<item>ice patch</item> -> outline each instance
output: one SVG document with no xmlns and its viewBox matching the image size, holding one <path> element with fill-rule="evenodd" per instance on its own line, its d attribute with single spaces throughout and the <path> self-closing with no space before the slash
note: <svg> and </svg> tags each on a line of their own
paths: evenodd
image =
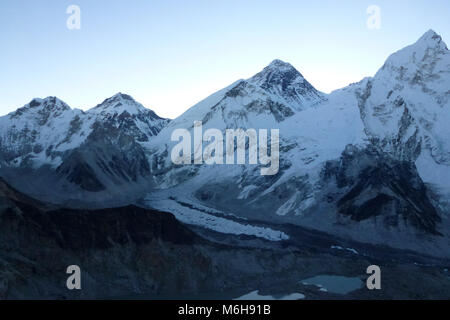
<svg viewBox="0 0 450 320">
<path fill-rule="evenodd" d="M 331 249 L 341 250 L 345 250 L 351 252 L 355 254 L 359 254 L 360 253 L 356 250 L 352 248 L 344 248 L 340 246 L 336 246 L 335 245 L 331 246 Z"/>
<path fill-rule="evenodd" d="M 232 300 L 297 300 L 304 299 L 305 297 L 306 296 L 300 293 L 294 293 L 277 298 L 273 296 L 267 295 L 268 296 L 260 295 L 258 290 L 257 290 Z"/>
<path fill-rule="evenodd" d="M 175 200 L 164 198 L 158 198 L 150 195 L 145 199 L 148 206 L 161 211 L 166 211 L 171 213 L 180 221 L 187 224 L 198 226 L 218 232 L 227 234 L 255 236 L 261 238 L 272 241 L 280 241 L 289 239 L 289 236 L 285 233 L 281 231 L 271 229 L 266 227 L 262 227 L 241 223 L 211 214 L 209 214 L 194 208 L 184 206 Z"/>
</svg>

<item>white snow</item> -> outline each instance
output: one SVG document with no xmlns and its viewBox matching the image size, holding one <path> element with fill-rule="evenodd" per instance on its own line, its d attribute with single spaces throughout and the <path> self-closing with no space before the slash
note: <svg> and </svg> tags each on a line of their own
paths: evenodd
<svg viewBox="0 0 450 320">
<path fill-rule="evenodd" d="M 159 188 L 166 189 L 181 185 L 192 209 L 167 198 L 162 198 L 150 204 L 175 214 L 180 221 L 227 233 L 253 235 L 275 241 L 289 237 L 280 231 L 243 224 L 221 217 L 227 214 L 196 205 L 193 193 L 205 184 L 240 180 L 245 175 L 259 175 L 259 171 L 250 166 L 198 166 L 175 168 L 170 159 L 170 150 L 175 143 L 170 138 L 174 129 L 181 128 L 191 130 L 195 120 L 202 120 L 204 129 L 275 129 L 280 129 L 281 146 L 289 150 L 280 152 L 280 161 L 289 162 L 291 166 L 277 176 L 277 180 L 264 190 L 258 191 L 258 184 L 241 185 L 236 200 L 258 201 L 292 179 L 307 177 L 308 181 L 315 188 L 325 163 L 330 160 L 338 160 L 347 145 L 365 146 L 373 137 L 395 140 L 401 132 L 403 144 L 417 133 L 422 149 L 416 164 L 421 178 L 448 197 L 450 192 L 450 53 L 441 38 L 430 30 L 414 44 L 392 54 L 375 76 L 326 95 L 313 89 L 302 93 L 303 88 L 308 86 L 307 81 L 288 64 L 277 59 L 261 72 L 250 79 L 240 80 L 204 99 L 171 122 L 156 136 L 150 137 L 149 128 L 153 125 L 162 127 L 166 122 L 158 120 L 140 121 L 137 117 L 149 111 L 126 95 L 117 94 L 96 107 L 85 112 L 70 109 L 64 102 L 53 98 L 35 99 L 36 106 L 27 105 L 18 112 L 0 118 L 0 145 L 17 152 L 29 140 L 35 150 L 29 153 L 36 167 L 46 164 L 57 166 L 62 162 L 60 156 L 48 157 L 45 151 L 53 145 L 53 151 L 62 152 L 80 147 L 92 131 L 93 123 L 113 119 L 125 112 L 133 116 L 136 127 L 149 138 L 148 142 L 140 143 L 146 151 L 148 159 L 152 165 L 158 160 L 158 170 L 167 169 L 167 174 L 158 177 Z M 282 203 L 272 213 L 280 216 L 297 215 L 300 220 L 306 211 L 322 200 L 314 194 L 321 189 L 313 189 L 312 194 L 303 194 L 299 190 Z M 279 83 L 269 88 L 264 87 L 267 80 L 276 79 L 288 72 L 296 75 L 289 87 L 291 94 L 287 94 Z M 411 124 L 406 128 L 401 128 L 401 122 L 406 113 L 411 119 Z M 11 161 L 10 166 L 20 166 L 26 155 L 22 155 Z M 274 108 L 280 107 L 281 113 L 288 112 L 283 119 L 276 118 Z M 371 92 L 363 104 L 359 95 L 367 90 Z M 79 119 L 80 126 L 71 133 L 75 120 Z M 393 146 L 389 144 L 385 147 L 387 152 L 393 152 Z"/>
<path fill-rule="evenodd" d="M 401 133 L 401 143 L 405 143 L 418 132 L 418 139 L 422 140 L 422 155 L 417 161 L 419 172 L 424 181 L 433 183 L 441 189 L 450 187 L 450 176 L 447 168 L 450 164 L 450 86 L 450 57 L 443 40 L 430 30 L 418 42 L 393 54 L 375 76 L 326 95 L 319 93 L 305 96 L 293 95 L 291 100 L 277 83 L 269 89 L 261 87 L 267 79 L 277 77 L 284 72 L 290 72 L 293 67 L 277 59 L 260 73 L 249 79 L 238 81 L 212 95 L 191 108 L 164 128 L 158 136 L 147 144 L 150 162 L 154 155 L 169 152 L 174 144 L 169 139 L 174 128 L 184 128 L 192 131 L 194 121 L 203 120 L 203 130 L 216 128 L 222 131 L 228 128 L 280 129 L 281 147 L 290 146 L 288 151 L 280 152 L 280 161 L 289 162 L 292 166 L 277 176 L 277 180 L 264 190 L 259 190 L 255 184 L 243 185 L 235 199 L 256 202 L 272 193 L 280 186 L 295 178 L 307 176 L 312 186 L 319 180 L 324 164 L 330 160 L 338 160 L 347 145 L 365 147 L 373 137 L 395 141 Z M 219 183 L 230 180 L 239 181 L 244 174 L 252 175 L 252 166 L 202 166 L 189 172 L 195 176 L 183 182 L 187 194 L 192 193 L 203 185 L 215 180 Z M 288 199 L 280 203 L 273 213 L 280 216 L 295 215 L 301 218 L 306 211 L 320 202 L 321 197 L 315 195 L 321 190 L 319 185 L 311 194 L 306 195 L 296 192 Z M 255 102 L 261 109 L 264 102 L 270 100 L 292 109 L 294 113 L 281 121 L 277 120 L 272 113 L 258 108 L 249 110 L 246 106 Z M 161 184 L 160 188 L 170 188 L 179 184 L 173 177 L 178 169 L 171 169 Z M 405 114 L 410 115 L 412 124 L 405 128 L 401 128 L 401 122 Z M 305 84 L 305 80 L 300 74 L 293 83 L 293 87 Z M 361 95 L 367 90 L 370 94 L 361 108 Z M 385 148 L 387 152 L 393 152 L 394 145 L 388 143 Z M 172 166 L 169 157 L 165 157 L 165 166 Z M 413 81 L 418 74 L 422 80 L 417 85 Z"/>
<path fill-rule="evenodd" d="M 330 247 L 332 248 L 331 249 L 341 250 L 345 250 L 350 252 L 354 254 L 359 254 L 359 253 L 356 249 L 350 248 L 344 248 L 340 246 L 334 245 Z"/>
<path fill-rule="evenodd" d="M 27 145 L 32 146 L 33 151 L 27 154 L 31 157 L 33 166 L 37 168 L 47 164 L 56 167 L 62 162 L 59 156 L 54 157 L 47 155 L 46 151 L 50 150 L 54 153 L 61 153 L 78 148 L 93 131 L 94 122 L 102 123 L 106 120 L 111 119 L 125 112 L 131 115 L 141 115 L 143 119 L 149 119 L 144 122 L 136 118 L 132 119 L 139 130 L 149 138 L 153 127 L 161 127 L 166 120 L 151 118 L 150 111 L 134 100 L 124 99 L 121 94 L 117 94 L 96 107 L 84 112 L 78 109 L 72 109 L 64 102 L 54 97 L 50 97 L 43 99 L 34 99 L 28 104 L 14 112 L 0 118 L 0 145 L 9 149 L 20 152 L 21 148 Z M 17 158 L 10 164 L 20 166 L 23 158 Z"/>
<path fill-rule="evenodd" d="M 170 212 L 180 221 L 187 224 L 198 226 L 218 232 L 228 234 L 253 236 L 272 241 L 279 241 L 289 239 L 289 236 L 283 232 L 265 227 L 253 226 L 255 225 L 241 223 L 201 211 L 197 209 L 193 209 L 182 205 L 177 201 L 172 199 L 159 197 L 155 194 L 151 194 L 146 199 L 146 201 L 150 207 L 162 211 Z M 212 210 L 213 213 L 218 211 Z"/>
<path fill-rule="evenodd" d="M 438 188 L 441 192 L 446 194 L 450 194 L 450 166 L 436 163 L 434 159 L 431 156 L 429 151 L 424 150 L 416 161 L 416 166 L 419 174 L 424 182 L 431 184 Z"/>
</svg>

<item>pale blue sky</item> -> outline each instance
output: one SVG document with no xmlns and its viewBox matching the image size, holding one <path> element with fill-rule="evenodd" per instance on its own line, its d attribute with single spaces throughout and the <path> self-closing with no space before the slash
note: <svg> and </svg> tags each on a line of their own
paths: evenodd
<svg viewBox="0 0 450 320">
<path fill-rule="evenodd" d="M 1 0 L 0 5 L 0 116 L 22 106 L 35 97 L 57 96 L 74 108 L 89 109 L 119 91 L 131 95 L 138 101 L 165 117 L 176 117 L 201 99 L 239 79 L 252 76 L 276 58 L 291 62 L 317 89 L 328 92 L 373 75 L 391 53 L 415 41 L 430 28 L 441 34 L 446 42 L 450 44 L 450 0 L 340 0 L 301 1 L 297 0 L 132 0 Z M 66 8 L 73 3 L 81 8 L 81 30 L 68 30 Z M 366 10 L 369 5 L 378 5 L 381 9 L 381 30 L 371 30 L 365 25 L 368 17 Z"/>
</svg>

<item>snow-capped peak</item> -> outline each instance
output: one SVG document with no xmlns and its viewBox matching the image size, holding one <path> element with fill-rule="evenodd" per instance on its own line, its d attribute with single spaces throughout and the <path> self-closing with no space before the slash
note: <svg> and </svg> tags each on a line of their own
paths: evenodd
<svg viewBox="0 0 450 320">
<path fill-rule="evenodd" d="M 55 97 L 48 97 L 44 99 L 35 98 L 23 107 L 5 116 L 0 118 L 0 160 L 4 159 L 11 166 L 27 166 L 38 167 L 47 163 L 55 168 L 60 165 L 66 155 L 81 146 L 91 143 L 102 143 L 106 140 L 110 143 L 119 144 L 125 141 L 145 142 L 158 133 L 170 120 L 158 117 L 152 110 L 146 108 L 127 95 L 119 93 L 107 99 L 100 105 L 86 112 L 76 109 L 71 109 L 67 104 Z"/>
<path fill-rule="evenodd" d="M 434 31 L 434 30 L 431 29 L 425 33 L 416 43 L 415 45 L 421 45 L 423 46 L 432 48 L 437 46 L 443 49 L 447 49 L 448 50 L 446 45 L 443 41 L 441 36 Z"/>
<path fill-rule="evenodd" d="M 120 115 L 126 112 L 131 115 L 135 115 L 149 112 L 153 112 L 146 108 L 141 104 L 135 101 L 130 95 L 124 94 L 119 92 L 113 96 L 104 100 L 102 103 L 93 108 L 87 112 L 92 113 L 107 115 Z M 155 118 L 159 118 L 159 117 L 155 114 Z"/>
<path fill-rule="evenodd" d="M 441 36 L 432 30 L 429 30 L 415 43 L 400 50 L 390 56 L 383 67 L 381 68 L 376 77 L 381 75 L 388 78 L 393 77 L 405 80 L 410 80 L 415 78 L 418 72 L 426 75 L 437 74 L 442 71 L 447 73 L 450 60 L 450 52 L 447 47 Z"/>
<path fill-rule="evenodd" d="M 35 98 L 32 100 L 22 108 L 18 110 L 25 109 L 42 109 L 53 110 L 70 110 L 71 108 L 64 102 L 56 97 L 52 96 L 43 99 L 39 98 Z"/>
<path fill-rule="evenodd" d="M 128 95 L 120 92 L 116 94 L 115 95 L 108 99 L 107 100 L 124 101 L 132 103 L 132 102 L 136 102 L 132 96 Z"/>
<path fill-rule="evenodd" d="M 39 98 L 35 98 L 29 102 L 29 103 L 13 112 L 8 115 L 10 119 L 26 119 L 30 121 L 36 121 L 39 125 L 43 125 L 50 121 L 51 119 L 55 118 L 60 117 L 65 114 L 73 112 L 72 110 L 66 103 L 59 99 L 55 97 L 48 97 L 43 99 Z"/>
<path fill-rule="evenodd" d="M 100 104 L 93 108 L 87 111 L 88 119 L 92 120 L 101 126 L 112 126 L 117 128 L 121 128 L 128 134 L 134 137 L 139 142 L 148 141 L 150 137 L 154 136 L 170 121 L 160 117 L 153 111 L 144 107 L 144 106 L 136 101 L 129 95 L 121 93 L 118 93 L 113 96 L 105 100 Z"/>
<path fill-rule="evenodd" d="M 250 77 L 249 81 L 259 85 L 265 89 L 280 85 L 284 88 L 292 84 L 297 83 L 308 83 L 300 73 L 290 64 L 277 59 L 272 62 L 260 72 L 251 78 Z"/>
<path fill-rule="evenodd" d="M 323 94 L 316 90 L 303 76 L 303 75 L 290 64 L 277 59 L 272 62 L 260 72 L 248 80 L 248 82 L 282 98 L 287 102 L 287 104 L 292 106 L 297 110 L 302 110 L 306 106 L 323 99 Z"/>
<path fill-rule="evenodd" d="M 275 69 L 288 71 L 294 69 L 296 72 L 295 68 L 290 64 L 291 63 L 285 62 L 279 59 L 276 59 L 272 61 L 265 69 Z"/>
</svg>

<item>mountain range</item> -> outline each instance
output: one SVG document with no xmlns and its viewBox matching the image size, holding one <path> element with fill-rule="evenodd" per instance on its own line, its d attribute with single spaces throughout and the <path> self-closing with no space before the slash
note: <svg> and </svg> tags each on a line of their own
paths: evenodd
<svg viewBox="0 0 450 320">
<path fill-rule="evenodd" d="M 441 37 L 430 29 L 415 43 L 391 55 L 375 75 L 328 94 L 318 91 L 289 63 L 275 60 L 253 77 L 238 81 L 206 98 L 174 120 L 164 119 L 121 92 L 88 111 L 73 109 L 57 98 L 34 99 L 22 108 L 0 118 L 0 176 L 19 191 L 54 205 L 80 209 L 93 208 L 108 208 L 134 204 L 154 210 L 170 212 L 180 221 L 194 228 L 208 238 L 221 234 L 244 235 L 273 242 L 285 241 L 293 237 L 282 226 L 288 224 L 356 241 L 424 252 L 435 256 L 450 257 L 450 126 L 450 52 Z M 171 141 L 171 133 L 178 128 L 193 130 L 194 121 L 202 121 L 204 129 L 266 129 L 280 129 L 280 170 L 275 176 L 261 176 L 257 165 L 174 165 L 169 155 L 176 142 Z"/>
</svg>

